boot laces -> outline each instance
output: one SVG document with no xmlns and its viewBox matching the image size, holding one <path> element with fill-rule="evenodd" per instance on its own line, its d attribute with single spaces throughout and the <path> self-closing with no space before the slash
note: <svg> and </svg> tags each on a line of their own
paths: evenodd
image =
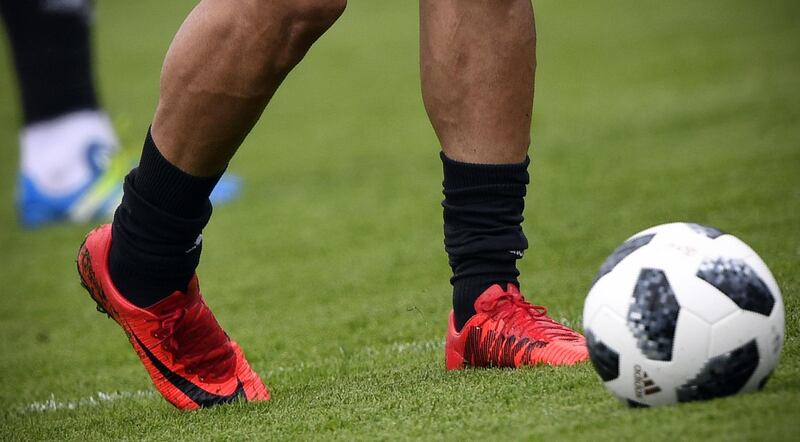
<svg viewBox="0 0 800 442">
<path fill-rule="evenodd" d="M 201 382 L 220 382 L 230 378 L 233 374 L 235 367 L 235 356 L 230 340 L 215 319 L 208 307 L 201 300 L 186 306 L 175 308 L 159 316 L 158 320 L 160 327 L 153 332 L 153 336 L 161 340 L 162 348 L 173 356 L 173 363 L 184 365 L 185 371 L 189 374 L 197 374 Z"/>
<path fill-rule="evenodd" d="M 502 323 L 500 331 L 508 335 L 543 337 L 554 340 L 578 341 L 581 337 L 576 332 L 554 320 L 548 316 L 546 307 L 527 302 L 521 294 L 506 291 L 502 295 L 498 296 L 487 306 L 491 316 Z"/>
</svg>

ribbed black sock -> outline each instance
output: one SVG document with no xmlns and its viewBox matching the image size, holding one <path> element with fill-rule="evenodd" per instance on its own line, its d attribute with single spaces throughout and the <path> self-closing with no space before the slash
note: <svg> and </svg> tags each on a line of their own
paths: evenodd
<svg viewBox="0 0 800 442">
<path fill-rule="evenodd" d="M 449 159 L 442 153 L 444 177 L 444 228 L 445 246 L 453 273 L 451 280 L 453 287 L 453 304 L 457 329 L 461 328 L 475 314 L 474 302 L 485 289 L 496 283 L 504 286 L 509 283 L 519 286 L 516 260 L 521 258 L 529 244 L 522 230 L 524 203 L 529 176 L 527 171 L 529 160 L 516 164 L 491 165 L 462 163 Z"/>
<path fill-rule="evenodd" d="M 20 86 L 25 125 L 56 117 L 69 112 L 87 109 L 96 109 L 98 105 L 92 76 L 90 38 L 90 0 L 55 3 L 33 0 L 0 0 L 0 12 L 4 20 L 11 45 L 15 68 Z"/>
<path fill-rule="evenodd" d="M 131 171 L 125 179 L 123 200 L 115 213 L 112 229 L 112 241 L 109 257 L 109 267 L 111 278 L 116 286 L 127 299 L 139 307 L 147 307 L 165 298 L 177 290 L 185 291 L 190 280 L 199 262 L 202 244 L 201 232 L 208 222 L 213 211 L 208 197 L 223 173 L 210 177 L 197 177 L 189 175 L 167 161 L 160 153 L 148 131 L 139 165 Z"/>
</svg>

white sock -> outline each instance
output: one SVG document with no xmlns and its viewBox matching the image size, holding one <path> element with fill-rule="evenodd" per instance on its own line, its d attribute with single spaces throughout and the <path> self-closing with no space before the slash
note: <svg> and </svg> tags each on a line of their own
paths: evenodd
<svg viewBox="0 0 800 442">
<path fill-rule="evenodd" d="M 92 169 L 87 152 L 92 143 L 101 146 L 98 152 L 99 157 L 95 161 L 103 167 L 113 153 L 118 150 L 118 142 L 112 125 L 103 111 L 88 110 L 70 113 L 50 120 L 34 123 L 22 129 L 20 137 L 21 156 L 21 171 L 41 192 L 54 197 L 67 195 L 77 190 L 92 178 Z"/>
</svg>

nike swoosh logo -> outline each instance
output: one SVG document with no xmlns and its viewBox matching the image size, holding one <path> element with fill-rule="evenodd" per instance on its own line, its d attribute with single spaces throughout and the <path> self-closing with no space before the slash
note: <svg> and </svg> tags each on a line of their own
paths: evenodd
<svg viewBox="0 0 800 442">
<path fill-rule="evenodd" d="M 211 393 L 205 390 L 174 372 L 162 363 L 141 341 L 135 334 L 131 333 L 134 338 L 147 357 L 156 369 L 163 375 L 165 379 L 182 392 L 194 402 L 201 407 L 209 407 L 222 404 L 230 403 L 241 397 L 244 398 L 245 394 L 242 381 L 237 379 L 237 388 L 232 394 L 224 396 Z"/>
</svg>

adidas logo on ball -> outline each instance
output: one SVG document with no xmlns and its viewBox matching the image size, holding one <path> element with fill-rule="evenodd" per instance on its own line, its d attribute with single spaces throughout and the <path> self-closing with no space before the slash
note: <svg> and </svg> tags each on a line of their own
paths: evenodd
<svg viewBox="0 0 800 442">
<path fill-rule="evenodd" d="M 660 392 L 661 388 L 655 384 L 655 382 L 648 376 L 647 372 L 643 371 L 640 365 L 634 365 L 634 387 L 635 395 L 640 399 L 647 395 L 654 394 Z"/>
</svg>

